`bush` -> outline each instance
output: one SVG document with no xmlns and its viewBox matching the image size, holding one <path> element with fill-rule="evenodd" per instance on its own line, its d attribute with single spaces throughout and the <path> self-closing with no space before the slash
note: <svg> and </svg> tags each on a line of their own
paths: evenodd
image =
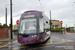
<svg viewBox="0 0 75 50">
<path fill-rule="evenodd" d="M 8 25 L 4 24 L 3 25 L 4 29 L 6 27 L 10 27 Z"/>
<path fill-rule="evenodd" d="M 4 29 L 6 26 L 6 24 L 3 24 Z"/>
<path fill-rule="evenodd" d="M 6 28 L 6 24 L 2 24 L 4 25 L 0 25 L 0 28 Z M 7 27 L 9 28 L 8 24 Z"/>
<path fill-rule="evenodd" d="M 0 28 L 3 28 L 2 24 L 1 26 L 0 24 Z"/>
<path fill-rule="evenodd" d="M 43 30 L 50 31 L 50 29 L 49 29 L 45 29 Z"/>
<path fill-rule="evenodd" d="M 54 28 L 56 29 L 51 29 L 52 32 L 61 32 L 61 28 Z"/>
</svg>

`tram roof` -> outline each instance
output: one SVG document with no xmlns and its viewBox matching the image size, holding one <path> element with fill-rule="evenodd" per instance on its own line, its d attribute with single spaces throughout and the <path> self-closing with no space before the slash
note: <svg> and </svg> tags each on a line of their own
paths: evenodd
<svg viewBox="0 0 75 50">
<path fill-rule="evenodd" d="M 29 14 L 38 14 L 36 13 L 41 14 L 43 13 L 41 11 L 31 10 L 29 11 L 27 11 L 22 14 L 22 15 Z"/>
<path fill-rule="evenodd" d="M 49 19 L 44 13 L 43 14 L 44 16 Z"/>
<path fill-rule="evenodd" d="M 43 12 L 35 10 L 29 10 L 31 11 L 26 11 L 21 15 L 30 14 L 41 14 L 45 17 L 49 19 Z"/>
</svg>

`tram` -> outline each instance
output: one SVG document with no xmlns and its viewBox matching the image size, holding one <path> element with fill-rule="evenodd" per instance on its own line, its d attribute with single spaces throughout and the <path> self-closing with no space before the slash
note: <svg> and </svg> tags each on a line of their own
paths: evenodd
<svg viewBox="0 0 75 50">
<path fill-rule="evenodd" d="M 43 12 L 34 10 L 30 10 L 32 11 L 27 11 L 21 14 L 19 25 L 18 30 L 18 38 L 17 38 L 19 43 L 24 44 L 31 44 L 40 43 L 46 41 L 50 36 L 51 35 L 50 30 L 50 24 L 49 19 Z"/>
</svg>

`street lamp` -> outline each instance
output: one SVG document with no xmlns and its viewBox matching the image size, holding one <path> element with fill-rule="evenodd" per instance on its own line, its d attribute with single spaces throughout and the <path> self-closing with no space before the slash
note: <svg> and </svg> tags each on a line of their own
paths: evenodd
<svg viewBox="0 0 75 50">
<path fill-rule="evenodd" d="M 6 23 L 6 28 L 7 26 L 7 7 L 6 6 L 10 4 L 6 4 L 5 7 L 5 12 L 6 10 L 5 14 L 6 20 L 5 19 Z"/>
<path fill-rule="evenodd" d="M 6 25 L 7 28 L 7 6 L 11 4 L 6 4 L 5 7 L 5 15 L 6 21 L 5 19 Z M 13 4 L 12 3 L 12 5 L 13 5 Z"/>
<path fill-rule="evenodd" d="M 51 10 L 50 12 L 50 32 L 51 30 Z"/>
<path fill-rule="evenodd" d="M 74 24 L 74 32 L 75 32 L 75 24 Z M 73 10 L 74 10 L 74 4 L 73 4 Z M 75 2 L 74 2 L 75 3 Z M 74 12 L 74 11 L 73 11 Z M 74 15 L 74 14 L 73 14 Z"/>
</svg>

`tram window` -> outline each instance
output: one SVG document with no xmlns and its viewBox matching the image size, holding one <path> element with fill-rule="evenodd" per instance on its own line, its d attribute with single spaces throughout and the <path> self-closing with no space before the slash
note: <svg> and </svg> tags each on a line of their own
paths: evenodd
<svg viewBox="0 0 75 50">
<path fill-rule="evenodd" d="M 20 29 L 19 28 L 19 33 L 23 34 L 23 22 L 21 22 Z"/>
<path fill-rule="evenodd" d="M 43 27 L 43 19 L 41 18 L 39 18 L 39 32 L 44 32 Z"/>
<path fill-rule="evenodd" d="M 24 33 L 28 34 L 32 33 L 36 33 L 36 26 L 37 24 L 36 19 L 24 19 L 26 20 L 21 20 L 20 28 L 20 32 L 18 33 Z M 35 30 L 34 28 L 35 26 Z M 31 26 L 32 26 L 32 27 L 31 28 Z M 30 28 L 30 29 L 29 30 L 29 28 Z"/>
</svg>

